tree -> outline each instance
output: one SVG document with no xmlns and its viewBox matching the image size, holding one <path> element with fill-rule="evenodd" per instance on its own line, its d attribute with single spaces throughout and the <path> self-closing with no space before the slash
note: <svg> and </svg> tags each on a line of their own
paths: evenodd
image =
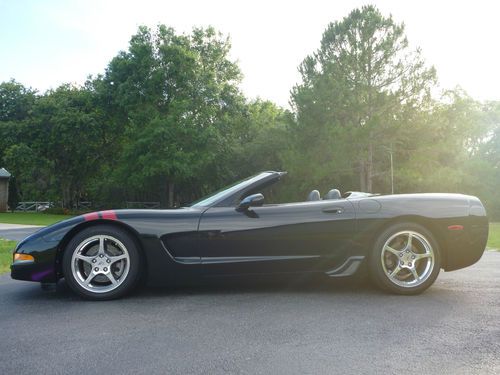
<svg viewBox="0 0 500 375">
<path fill-rule="evenodd" d="M 35 91 L 13 80 L 0 83 L 0 165 L 5 166 L 14 174 L 10 185 L 11 193 L 8 197 L 12 198 L 9 205 L 13 206 L 15 197 L 22 196 L 24 192 L 26 195 L 34 198 L 33 192 L 37 191 L 36 186 L 36 182 L 39 175 L 36 173 L 36 167 L 40 165 L 41 159 L 36 157 L 33 151 L 28 145 L 32 142 L 34 137 L 30 130 L 30 124 L 32 120 L 33 111 L 37 98 Z"/>
<path fill-rule="evenodd" d="M 0 83 L 0 122 L 9 121 L 17 121 L 27 119 L 31 114 L 36 96 L 36 91 L 25 87 L 21 84 L 13 80 Z"/>
<path fill-rule="evenodd" d="M 478 154 L 493 165 L 496 169 L 500 169 L 500 102 L 487 102 L 484 109 L 486 116 L 486 121 L 489 126 L 488 128 L 489 132 L 488 137 L 486 142 L 483 142 L 481 147 L 478 151 Z"/>
<path fill-rule="evenodd" d="M 34 104 L 36 99 L 35 92 L 13 80 L 0 83 L 0 165 L 6 150 L 12 145 L 23 140 L 22 137 L 27 134 L 21 134 L 24 126 L 31 116 Z"/>
<path fill-rule="evenodd" d="M 466 167 L 470 160 L 477 155 L 482 144 L 490 129 L 487 119 L 487 114 L 482 104 L 472 99 L 460 89 L 446 91 L 439 102 L 434 103 L 432 112 L 420 112 L 419 120 L 414 122 L 413 126 L 404 129 L 404 137 L 399 144 L 396 154 L 397 166 L 396 174 L 397 178 L 396 182 L 400 192 L 438 191 L 461 192 L 467 192 L 472 193 L 471 188 L 476 184 L 469 180 L 469 175 Z"/>
<path fill-rule="evenodd" d="M 481 107 L 481 121 L 483 132 L 481 141 L 468 162 L 464 167 L 466 175 L 468 176 L 467 185 L 468 192 L 481 198 L 487 209 L 489 218 L 498 220 L 500 217 L 500 191 L 498 188 L 500 185 L 500 102 L 486 102 Z"/>
<path fill-rule="evenodd" d="M 19 143 L 11 146 L 4 152 L 4 160 L 5 164 L 9 169 L 13 177 L 11 181 L 12 191 L 15 191 L 18 200 L 34 200 L 43 199 L 42 191 L 46 191 L 47 185 L 43 175 L 45 170 L 41 167 L 43 162 L 29 146 L 24 143 Z"/>
<path fill-rule="evenodd" d="M 279 170 L 283 168 L 283 164 L 282 155 L 289 146 L 288 131 L 287 126 L 291 120 L 292 114 L 284 109 L 269 101 L 258 99 L 249 102 L 245 107 L 245 110 L 240 120 L 237 135 L 237 142 L 234 142 L 228 166 L 228 170 L 225 174 L 233 181 L 256 173 L 265 170 Z"/>
<path fill-rule="evenodd" d="M 398 141 L 399 129 L 410 122 L 415 113 L 429 107 L 430 89 L 435 84 L 435 70 L 425 65 L 419 49 L 411 50 L 404 32 L 404 25 L 395 23 L 391 17 L 385 17 L 372 5 L 353 10 L 344 20 L 329 24 L 323 35 L 320 47 L 314 54 L 307 57 L 299 67 L 303 82 L 292 89 L 291 103 L 296 112 L 298 133 L 304 149 L 304 139 L 311 147 L 320 136 L 324 150 L 318 151 L 320 155 L 332 153 L 333 148 L 342 149 L 343 158 L 339 169 L 358 169 L 360 190 L 372 191 L 374 178 L 378 175 L 375 166 L 376 148 L 388 147 Z M 351 139 L 350 151 L 341 145 L 336 140 Z M 325 143 L 325 138 L 329 140 L 330 147 Z"/>
<path fill-rule="evenodd" d="M 122 178 L 126 174 L 140 185 L 146 182 L 159 181 L 165 197 L 168 190 L 168 205 L 173 206 L 175 184 L 188 184 L 206 170 L 217 170 L 220 163 L 230 151 L 234 122 L 243 108 L 244 100 L 237 87 L 240 79 L 239 68 L 228 58 L 230 41 L 212 28 L 203 29 L 195 28 L 190 35 L 177 35 L 173 29 L 160 25 L 154 32 L 144 26 L 132 37 L 128 52 L 122 52 L 111 61 L 100 85 L 109 93 L 119 121 L 125 122 L 126 129 L 122 157 Z"/>
<path fill-rule="evenodd" d="M 39 155 L 46 159 L 49 173 L 54 179 L 53 183 L 59 191 L 59 195 L 62 199 L 64 207 L 70 208 L 82 198 L 91 179 L 100 169 L 100 165 L 113 155 L 109 152 L 112 150 L 113 137 L 109 135 L 111 133 L 102 119 L 101 111 L 95 104 L 93 92 L 86 88 L 80 88 L 67 85 L 63 85 L 56 89 L 48 92 L 38 100 L 34 109 L 34 118 L 31 130 L 36 138 L 31 147 Z"/>
</svg>

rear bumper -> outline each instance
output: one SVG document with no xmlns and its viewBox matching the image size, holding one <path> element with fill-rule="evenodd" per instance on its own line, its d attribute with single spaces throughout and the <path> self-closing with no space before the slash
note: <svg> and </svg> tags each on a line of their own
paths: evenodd
<svg viewBox="0 0 500 375">
<path fill-rule="evenodd" d="M 485 250 L 488 238 L 489 224 L 485 209 L 479 200 L 475 197 L 471 197 L 470 205 L 469 216 L 463 219 L 463 223 L 464 230 L 458 231 L 448 230 L 447 235 L 447 257 L 446 262 L 443 268 L 447 271 L 455 270 L 469 266 L 477 262 L 482 256 Z"/>
</svg>

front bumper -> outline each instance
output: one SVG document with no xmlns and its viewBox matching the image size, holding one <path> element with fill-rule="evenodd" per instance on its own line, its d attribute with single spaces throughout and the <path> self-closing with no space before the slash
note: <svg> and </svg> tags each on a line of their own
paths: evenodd
<svg viewBox="0 0 500 375">
<path fill-rule="evenodd" d="M 46 282 L 54 282 L 56 281 L 54 264 L 47 264 L 43 265 L 35 262 L 21 262 L 19 263 L 13 263 L 11 266 L 11 275 L 12 279 L 29 281 Z"/>
<path fill-rule="evenodd" d="M 34 260 L 32 261 L 14 261 L 11 265 L 11 278 L 18 280 L 33 281 L 47 283 L 52 283 L 57 281 L 56 263 L 57 243 L 45 241 L 41 236 L 32 236 L 18 244 L 14 252 L 14 253 L 31 255 Z"/>
</svg>

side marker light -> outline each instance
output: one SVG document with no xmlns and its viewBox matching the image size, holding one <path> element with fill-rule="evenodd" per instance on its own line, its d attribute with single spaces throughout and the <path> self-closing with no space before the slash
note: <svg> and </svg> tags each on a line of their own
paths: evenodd
<svg viewBox="0 0 500 375">
<path fill-rule="evenodd" d="M 34 257 L 30 255 L 26 254 L 14 253 L 13 260 L 15 262 L 21 262 L 34 261 Z"/>
</svg>

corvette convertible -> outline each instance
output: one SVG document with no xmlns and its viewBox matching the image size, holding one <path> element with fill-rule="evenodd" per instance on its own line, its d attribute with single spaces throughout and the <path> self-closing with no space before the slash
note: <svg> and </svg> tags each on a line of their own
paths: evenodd
<svg viewBox="0 0 500 375">
<path fill-rule="evenodd" d="M 306 201 L 280 204 L 266 204 L 264 193 L 283 178 L 286 172 L 267 171 L 250 177 L 183 208 L 166 210 L 114 210 L 95 212 L 66 220 L 40 230 L 18 244 L 14 252 L 11 273 L 12 279 L 38 281 L 43 285 L 52 284 L 63 278 L 73 291 L 86 298 L 98 300 L 117 298 L 128 294 L 141 279 L 149 285 L 159 285 L 197 278 L 244 275 L 255 277 L 265 274 L 281 274 L 292 277 L 307 274 L 334 278 L 351 276 L 364 269 L 381 289 L 398 294 L 417 294 L 428 288 L 436 279 L 440 270 L 451 271 L 471 265 L 479 260 L 485 248 L 488 235 L 488 221 L 484 207 L 477 197 L 458 194 L 421 194 L 379 195 L 357 192 L 340 193 L 336 188 L 321 196 L 317 190 L 312 190 Z"/>
</svg>

